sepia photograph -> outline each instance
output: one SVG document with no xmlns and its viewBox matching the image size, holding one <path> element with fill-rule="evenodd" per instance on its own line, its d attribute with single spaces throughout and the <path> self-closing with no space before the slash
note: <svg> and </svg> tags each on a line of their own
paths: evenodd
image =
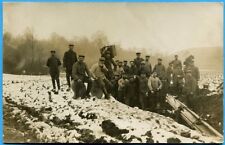
<svg viewBox="0 0 225 145">
<path fill-rule="evenodd" d="M 223 33 L 223 20 L 224 4 L 219 2 L 159 2 L 50 2 L 3 2 L 3 9 L 3 85 L 2 97 L 3 123 L 3 143 L 171 143 L 223 143 L 223 82 L 224 78 Z"/>
</svg>

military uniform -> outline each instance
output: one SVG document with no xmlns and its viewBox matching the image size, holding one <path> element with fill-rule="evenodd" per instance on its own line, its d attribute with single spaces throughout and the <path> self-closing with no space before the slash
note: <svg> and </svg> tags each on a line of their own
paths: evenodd
<svg viewBox="0 0 225 145">
<path fill-rule="evenodd" d="M 129 69 L 129 75 L 133 76 L 138 74 L 138 70 L 136 66 L 135 65 L 131 65 L 131 67 Z"/>
<path fill-rule="evenodd" d="M 174 69 L 174 74 L 173 78 L 174 82 L 174 90 L 176 93 L 176 95 L 180 95 L 182 93 L 183 83 L 184 74 L 181 68 L 179 67 L 178 67 Z"/>
<path fill-rule="evenodd" d="M 151 76 L 148 80 L 148 86 L 150 90 L 151 93 L 150 98 L 150 104 L 151 110 L 155 111 L 157 108 L 157 106 L 161 106 L 163 101 L 163 98 L 160 93 L 161 90 L 163 85 L 161 81 L 158 77 L 155 77 Z"/>
<path fill-rule="evenodd" d="M 148 80 L 146 76 L 139 76 L 138 79 L 139 89 L 138 87 L 139 91 L 139 99 L 141 106 L 142 109 L 144 109 L 148 108 L 148 101 L 149 103 L 148 98 L 149 100 L 148 95 L 149 89 L 148 84 Z M 141 72 L 142 75 L 142 73 L 146 74 L 147 73 Z"/>
<path fill-rule="evenodd" d="M 105 96 L 105 98 L 109 98 L 109 96 L 108 92 L 106 88 L 106 85 L 110 85 L 111 87 L 111 82 L 108 82 L 110 81 L 106 78 L 105 73 L 106 72 L 108 71 L 106 67 L 105 67 L 103 62 L 102 67 L 100 63 L 99 65 L 100 62 L 98 63 L 93 65 L 91 69 L 91 74 L 92 72 L 93 76 L 102 90 Z M 103 58 L 99 58 L 101 59 L 99 60 L 104 62 L 105 59 Z"/>
<path fill-rule="evenodd" d="M 173 65 L 174 69 L 178 68 L 178 67 L 182 69 L 182 65 L 181 61 L 177 59 L 178 60 L 173 60 Z"/>
<path fill-rule="evenodd" d="M 106 52 L 102 53 L 102 57 L 106 58 L 105 59 L 104 63 L 106 68 L 108 69 L 108 72 L 106 74 L 107 79 L 111 80 L 113 77 L 113 71 L 112 64 L 114 67 L 114 71 L 117 67 L 117 64 L 115 62 L 112 57 L 112 55 L 110 51 L 104 51 Z"/>
<path fill-rule="evenodd" d="M 173 69 L 174 71 L 172 64 L 170 64 L 167 69 L 166 72 L 166 77 L 168 89 L 168 93 L 174 94 L 174 89 L 173 91 L 174 87 L 174 73 Z"/>
<path fill-rule="evenodd" d="M 140 57 L 138 57 L 134 59 L 134 63 L 136 66 L 138 70 L 139 72 L 141 67 L 141 62 L 145 60 L 144 59 Z M 135 53 L 137 54 L 137 56 L 142 54 L 139 52 Z"/>
<path fill-rule="evenodd" d="M 183 100 L 187 106 L 192 108 L 192 104 L 191 102 L 193 99 L 196 93 L 197 89 L 197 81 L 191 74 L 191 70 L 188 70 L 186 75 L 185 76 L 185 82 L 183 91 L 185 96 L 186 97 L 182 99 L 185 99 Z"/>
<path fill-rule="evenodd" d="M 69 50 L 64 53 L 63 61 L 63 65 L 66 69 L 66 77 L 68 86 L 71 87 L 70 79 L 73 79 L 72 74 L 72 68 L 74 63 L 77 62 L 77 56 L 76 52 L 73 51 L 73 50 Z"/>
<path fill-rule="evenodd" d="M 87 89 L 86 93 L 82 93 L 82 96 L 76 96 L 79 97 L 83 97 L 81 98 L 85 97 L 86 94 L 88 97 L 92 86 L 91 74 L 85 62 L 83 62 L 77 61 L 77 62 L 73 64 L 72 73 L 73 78 L 75 83 L 76 88 L 76 92 L 79 91 L 79 87 L 83 87 L 83 86 L 85 82 L 88 83 Z M 75 93 L 78 94 L 80 93 Z"/>
<path fill-rule="evenodd" d="M 126 64 L 125 64 L 123 66 L 123 67 L 125 74 L 129 74 L 130 67 Z M 125 63 L 128 61 L 124 61 L 124 63 Z"/>
<path fill-rule="evenodd" d="M 153 71 L 155 71 L 156 72 L 158 77 L 159 77 L 160 80 L 165 80 L 166 78 L 166 73 L 165 66 L 162 64 L 156 64 Z"/>
<path fill-rule="evenodd" d="M 59 74 L 59 68 L 58 68 L 61 64 L 60 60 L 56 57 L 55 56 L 51 56 L 47 61 L 47 66 L 49 67 L 49 71 L 52 81 L 53 89 L 56 89 L 55 82 L 56 80 L 57 84 L 58 89 L 60 89 L 60 85 Z"/>
</svg>

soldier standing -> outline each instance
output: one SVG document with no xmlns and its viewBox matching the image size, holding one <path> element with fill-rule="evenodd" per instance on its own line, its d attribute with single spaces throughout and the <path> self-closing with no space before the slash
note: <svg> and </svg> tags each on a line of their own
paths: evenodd
<svg viewBox="0 0 225 145">
<path fill-rule="evenodd" d="M 123 68 L 125 73 L 128 74 L 129 74 L 129 69 L 130 69 L 128 65 L 127 64 L 127 60 L 124 60 Z"/>
<path fill-rule="evenodd" d="M 105 59 L 103 56 L 102 58 L 100 58 L 98 63 L 93 65 L 91 69 L 91 72 L 93 77 L 97 82 L 98 84 L 101 88 L 104 94 L 106 99 L 110 99 L 108 98 L 110 97 L 108 92 L 106 88 L 106 85 L 112 86 L 110 81 L 106 78 L 105 73 L 109 70 L 105 67 L 104 63 Z"/>
<path fill-rule="evenodd" d="M 130 64 L 129 75 L 133 76 L 138 74 L 138 71 L 136 65 L 135 66 L 134 61 L 130 61 Z"/>
<path fill-rule="evenodd" d="M 64 53 L 63 62 L 63 66 L 66 70 L 66 78 L 68 86 L 67 92 L 68 90 L 69 92 L 71 85 L 70 81 L 73 80 L 72 73 L 72 68 L 74 63 L 77 62 L 77 56 L 76 52 L 73 51 L 74 46 L 73 44 L 69 44 L 69 50 Z"/>
<path fill-rule="evenodd" d="M 153 73 L 149 79 L 148 80 L 148 86 L 150 90 L 151 94 L 150 105 L 152 106 L 150 106 L 153 111 L 155 111 L 159 109 L 162 104 L 161 103 L 161 99 L 160 90 L 162 89 L 162 85 L 163 85 L 161 81 L 157 76 L 157 74 L 158 73 L 154 72 Z"/>
<path fill-rule="evenodd" d="M 197 87 L 197 80 L 192 76 L 192 72 L 191 70 L 187 70 L 185 77 L 184 92 L 185 98 L 182 98 L 185 100 L 183 100 L 187 106 L 192 108 L 193 107 L 191 102 L 192 102 L 194 97 L 196 93 Z"/>
<path fill-rule="evenodd" d="M 84 61 L 85 56 L 83 55 L 79 55 L 78 60 L 76 63 L 74 63 L 72 70 L 72 74 L 74 81 L 75 89 L 75 93 L 76 95 L 80 95 L 80 92 L 79 91 L 83 89 L 85 81 L 87 84 L 88 82 L 87 89 L 86 91 L 81 93 L 81 96 L 77 96 L 75 97 L 80 97 L 84 98 L 86 95 L 86 97 L 90 97 L 90 93 L 89 95 L 92 85 L 91 74 L 85 62 Z"/>
<path fill-rule="evenodd" d="M 182 92 L 183 86 L 183 82 L 184 74 L 182 68 L 179 66 L 177 66 L 174 70 L 174 74 L 173 78 L 174 82 L 174 90 L 176 91 L 176 95 L 180 95 Z"/>
<path fill-rule="evenodd" d="M 168 92 L 173 94 L 174 93 L 174 89 L 173 91 L 174 87 L 173 89 L 174 85 L 174 79 L 173 81 L 174 76 L 174 73 L 173 64 L 174 63 L 170 62 L 168 67 L 166 71 L 166 75 L 168 87 Z"/>
<path fill-rule="evenodd" d="M 152 67 L 150 62 L 149 61 L 150 57 L 151 56 L 147 55 L 145 61 L 145 70 L 147 74 L 148 79 L 149 78 L 152 72 Z"/>
<path fill-rule="evenodd" d="M 143 110 L 147 108 L 148 106 L 147 102 L 148 103 L 149 102 L 148 98 L 149 100 L 148 95 L 149 90 L 148 83 L 148 78 L 146 77 L 146 73 L 145 71 L 141 71 L 140 74 L 139 78 L 138 76 L 139 88 L 138 87 L 139 91 L 139 99 L 141 106 L 141 107 Z"/>
<path fill-rule="evenodd" d="M 174 69 L 178 68 L 178 67 L 182 69 L 182 64 L 180 60 L 178 59 L 178 55 L 175 55 L 175 59 L 173 61 L 173 65 Z"/>
<path fill-rule="evenodd" d="M 61 64 L 60 60 L 55 56 L 55 51 L 53 50 L 49 52 L 51 52 L 51 56 L 52 57 L 48 58 L 47 63 L 48 68 L 49 66 L 49 72 L 52 80 L 53 90 L 57 95 L 58 91 L 56 91 L 55 81 L 56 81 L 58 89 L 59 90 L 60 90 L 60 86 L 59 73 L 60 73 L 59 71 L 59 67 Z"/>
<path fill-rule="evenodd" d="M 166 72 L 165 67 L 162 63 L 162 59 L 160 58 L 158 58 L 158 64 L 156 64 L 153 70 L 153 71 L 157 73 L 157 77 L 158 76 L 160 80 L 165 80 L 165 78 Z"/>
<path fill-rule="evenodd" d="M 194 65 L 194 59 L 190 64 L 192 76 L 198 81 L 200 80 L 200 76 L 199 69 L 198 67 Z"/>
<path fill-rule="evenodd" d="M 142 58 L 141 57 L 141 53 L 139 52 L 136 53 L 136 58 L 134 59 L 134 63 L 136 66 L 138 70 L 139 72 L 141 67 L 141 62 L 145 60 Z"/>
</svg>

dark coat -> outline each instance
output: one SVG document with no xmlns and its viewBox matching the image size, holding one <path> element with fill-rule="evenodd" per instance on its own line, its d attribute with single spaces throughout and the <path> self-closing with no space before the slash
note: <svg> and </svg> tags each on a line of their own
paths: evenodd
<svg viewBox="0 0 225 145">
<path fill-rule="evenodd" d="M 139 70 L 141 66 L 141 62 L 145 60 L 142 58 L 135 58 L 134 61 L 134 63 Z"/>
<path fill-rule="evenodd" d="M 160 80 L 162 80 L 166 79 L 166 70 L 164 65 L 162 64 L 156 64 L 153 70 L 154 71 L 156 72 L 158 77 L 159 77 Z"/>
<path fill-rule="evenodd" d="M 81 79 L 81 80 L 85 79 L 86 76 L 89 76 L 90 78 L 91 74 L 85 62 L 81 62 L 77 61 L 77 62 L 73 64 L 72 73 L 72 75 L 75 81 L 76 80 Z"/>
<path fill-rule="evenodd" d="M 63 61 L 63 65 L 67 70 L 72 71 L 72 67 L 75 62 L 77 62 L 77 56 L 76 52 L 72 51 L 73 50 L 69 50 L 64 53 Z"/>
<path fill-rule="evenodd" d="M 60 60 L 56 57 L 54 56 L 50 56 L 52 57 L 48 58 L 46 66 L 47 65 L 49 68 L 49 72 L 51 76 L 54 76 L 59 75 L 59 68 L 58 68 L 61 64 Z"/>
<path fill-rule="evenodd" d="M 138 74 L 138 70 L 136 66 L 134 65 L 130 67 L 129 70 L 129 74 L 130 76 L 137 75 Z"/>
<path fill-rule="evenodd" d="M 182 62 L 179 60 L 173 60 L 172 64 L 173 62 L 173 67 L 176 68 L 180 67 L 181 69 L 182 67 Z"/>
<path fill-rule="evenodd" d="M 125 74 L 129 74 L 130 67 L 127 65 L 126 66 L 124 65 L 123 67 Z"/>
</svg>

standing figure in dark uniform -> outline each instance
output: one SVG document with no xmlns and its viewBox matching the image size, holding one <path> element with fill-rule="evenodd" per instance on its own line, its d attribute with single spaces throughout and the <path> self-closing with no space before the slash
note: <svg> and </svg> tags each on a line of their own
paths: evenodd
<svg viewBox="0 0 225 145">
<path fill-rule="evenodd" d="M 68 87 L 67 91 L 69 91 L 71 86 L 70 80 L 73 80 L 72 73 L 72 67 L 75 62 L 77 62 L 77 56 L 76 52 L 73 51 L 74 46 L 73 44 L 69 44 L 69 50 L 64 53 L 63 62 L 63 66 L 66 70 L 66 76 Z"/>
<path fill-rule="evenodd" d="M 149 100 L 147 99 L 149 99 L 148 94 L 149 90 L 148 83 L 148 78 L 146 77 L 146 73 L 145 71 L 141 71 L 140 74 L 140 76 L 138 76 L 139 88 L 138 87 L 139 91 L 138 90 L 139 94 L 139 99 L 141 106 L 141 107 L 143 110 L 147 108 L 148 108 L 148 104 Z"/>
<path fill-rule="evenodd" d="M 148 78 L 149 78 L 152 72 L 152 67 L 150 62 L 149 61 L 150 57 L 151 56 L 147 55 L 145 61 L 145 70 L 147 74 L 146 74 Z"/>
<path fill-rule="evenodd" d="M 138 71 L 136 65 L 135 66 L 134 61 L 130 61 L 130 65 L 129 74 L 130 76 L 134 76 L 138 74 Z"/>
<path fill-rule="evenodd" d="M 58 93 L 58 91 L 56 91 L 55 81 L 56 81 L 58 89 L 59 90 L 60 90 L 60 86 L 59 73 L 59 67 L 61 64 L 60 60 L 55 56 L 55 51 L 51 51 L 51 56 L 47 61 L 47 65 L 49 68 L 49 72 L 52 80 L 53 90 L 55 93 Z"/>
<path fill-rule="evenodd" d="M 156 64 L 153 70 L 153 71 L 157 73 L 157 75 L 161 81 L 164 80 L 165 80 L 166 75 L 166 71 L 165 67 L 162 63 L 162 59 L 160 58 L 158 58 L 158 64 Z"/>
<path fill-rule="evenodd" d="M 78 97 L 84 98 L 86 95 L 86 97 L 90 97 L 90 93 L 89 95 L 92 85 L 91 74 L 85 62 L 84 61 L 84 57 L 86 56 L 82 55 L 79 55 L 78 59 L 80 59 L 75 63 L 74 64 L 72 70 L 72 75 L 74 80 L 75 90 L 75 94 L 77 95 L 81 95 L 79 96 L 75 96 Z M 85 89 L 84 88 L 84 83 L 88 83 L 87 88 L 87 90 Z M 85 90 L 82 92 L 78 92 L 82 90 L 83 90 L 83 89 Z"/>
<path fill-rule="evenodd" d="M 136 55 L 137 56 L 134 60 L 134 64 L 135 64 L 138 70 L 139 72 L 141 67 L 141 62 L 145 60 L 142 58 L 141 57 L 141 53 L 139 52 L 137 52 Z"/>
<path fill-rule="evenodd" d="M 155 65 L 154 70 L 156 73 L 158 77 L 162 83 L 163 84 L 162 87 L 161 91 L 159 92 L 160 96 L 160 104 L 163 108 L 165 105 L 164 106 L 165 102 L 166 93 L 168 93 L 168 86 L 169 88 L 167 81 L 166 75 L 166 71 L 165 67 L 162 63 L 162 59 L 160 57 L 158 60 L 158 64 Z M 163 109 L 162 107 L 161 109 Z"/>
<path fill-rule="evenodd" d="M 127 60 L 124 60 L 123 68 L 126 75 L 127 74 L 128 75 L 129 74 L 129 70 L 130 68 L 127 64 Z"/>
</svg>

